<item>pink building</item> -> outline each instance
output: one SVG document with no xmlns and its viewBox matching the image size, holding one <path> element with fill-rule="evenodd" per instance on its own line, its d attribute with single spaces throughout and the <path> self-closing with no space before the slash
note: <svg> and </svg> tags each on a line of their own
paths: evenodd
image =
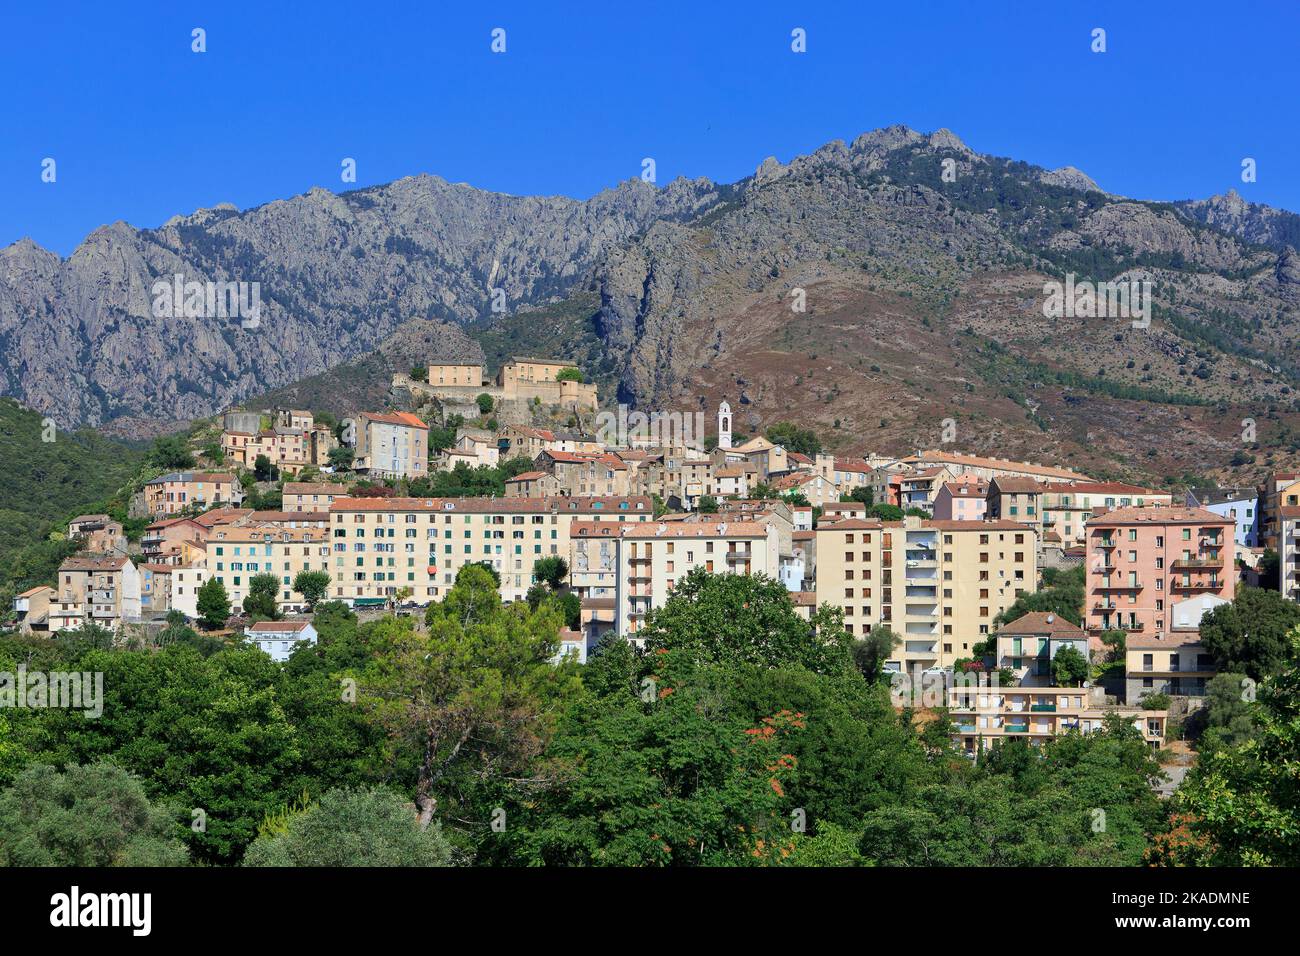
<svg viewBox="0 0 1300 956">
<path fill-rule="evenodd" d="M 987 504 L 988 481 L 973 475 L 966 475 L 944 483 L 935 498 L 933 515 L 936 520 L 983 520 L 986 514 Z"/>
<path fill-rule="evenodd" d="M 1149 634 L 1163 634 L 1172 628 L 1171 610 L 1174 603 L 1208 593 L 1226 600 L 1233 600 L 1236 580 L 1234 522 L 1205 509 L 1181 507 L 1124 507 L 1098 514 L 1087 522 L 1085 626 L 1094 637 L 1109 628 Z"/>
</svg>

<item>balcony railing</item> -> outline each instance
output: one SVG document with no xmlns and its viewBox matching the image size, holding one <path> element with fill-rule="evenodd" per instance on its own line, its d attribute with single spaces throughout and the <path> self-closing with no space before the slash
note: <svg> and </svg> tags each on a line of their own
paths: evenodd
<svg viewBox="0 0 1300 956">
<path fill-rule="evenodd" d="M 1202 559 L 1177 559 L 1170 565 L 1174 568 L 1199 569 L 1216 569 L 1224 567 L 1224 562 L 1222 558 L 1206 558 Z"/>
<path fill-rule="evenodd" d="M 1028 733 L 1028 724 L 1017 725 L 1008 724 L 1004 726 L 1004 733 Z"/>
<path fill-rule="evenodd" d="M 1032 704 L 1030 710 L 1034 712 L 1046 712 L 1055 713 L 1058 705 L 1054 704 Z"/>
</svg>

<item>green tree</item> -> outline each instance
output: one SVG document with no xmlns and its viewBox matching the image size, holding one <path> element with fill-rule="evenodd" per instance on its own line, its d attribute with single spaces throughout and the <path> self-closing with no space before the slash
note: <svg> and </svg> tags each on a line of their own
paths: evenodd
<svg viewBox="0 0 1300 956">
<path fill-rule="evenodd" d="M 1252 737 L 1237 745 L 1217 748 L 1196 764 L 1175 795 L 1176 807 L 1184 812 L 1193 832 L 1205 838 L 1192 862 L 1217 866 L 1300 866 L 1300 789 L 1296 782 L 1296 767 L 1300 765 L 1300 666 L 1295 662 L 1300 653 L 1300 639 L 1293 639 L 1289 662 L 1280 672 L 1259 684 L 1258 699 L 1248 709 L 1255 728 Z"/>
<path fill-rule="evenodd" d="M 243 611 L 250 616 L 274 620 L 279 617 L 277 598 L 279 587 L 279 581 L 274 574 L 256 574 L 249 579 L 249 592 L 243 602 Z"/>
<path fill-rule="evenodd" d="M 155 439 L 149 457 L 150 464 L 165 471 L 175 471 L 194 467 L 195 461 L 184 436 L 172 435 Z"/>
<path fill-rule="evenodd" d="M 1067 645 L 1059 649 L 1051 661 L 1051 669 L 1054 680 L 1058 686 L 1073 686 L 1081 683 L 1088 676 L 1089 670 L 1088 660 L 1082 653 L 1072 646 Z"/>
<path fill-rule="evenodd" d="M 230 616 L 231 606 L 228 594 L 221 580 L 214 577 L 200 585 L 196 599 L 196 606 L 200 623 L 205 629 L 212 630 L 223 628 Z"/>
<path fill-rule="evenodd" d="M 1058 573 L 1053 579 L 1053 583 L 1035 592 L 1022 595 L 1005 611 L 997 615 L 994 620 L 995 625 L 1001 625 L 1018 619 L 1030 612 L 1045 612 L 1052 613 L 1069 622 L 1077 625 L 1081 624 L 1084 599 L 1084 569 L 1080 566 Z"/>
<path fill-rule="evenodd" d="M 550 734 L 556 710 L 553 703 L 576 691 L 579 683 L 570 666 L 555 667 L 550 661 L 558 651 L 559 612 L 546 601 L 535 612 L 522 605 L 503 606 L 496 582 L 483 567 L 468 564 L 459 571 L 455 584 L 442 602 L 429 605 L 426 635 L 415 632 L 409 618 L 396 619 L 370 665 L 358 675 L 363 705 L 389 737 L 392 758 L 402 764 L 413 758 L 414 788 L 422 826 L 426 826 L 440 806 L 449 806 L 448 812 L 470 814 L 475 794 L 496 793 L 506 776 L 527 775 Z"/>
<path fill-rule="evenodd" d="M 679 580 L 663 606 L 652 612 L 640 634 L 648 651 L 684 651 L 698 662 L 726 662 L 776 666 L 780 664 L 797 665 L 816 672 L 841 672 L 852 667 L 850 652 L 851 639 L 836 612 L 824 605 L 813 614 L 812 627 L 796 613 L 787 589 L 778 581 L 765 575 L 712 574 L 698 567 Z"/>
<path fill-rule="evenodd" d="M 719 507 L 716 497 L 709 495 L 703 495 L 698 500 L 697 505 L 697 509 L 700 514 L 715 514 L 719 512 Z"/>
<path fill-rule="evenodd" d="M 490 414 L 494 408 L 494 401 L 491 395 L 487 393 L 481 393 L 476 397 L 476 402 L 481 414 L 486 415 Z"/>
<path fill-rule="evenodd" d="M 566 367 L 559 370 L 556 376 L 556 381 L 574 381 L 580 383 L 584 382 L 584 377 L 582 372 L 576 367 Z"/>
<path fill-rule="evenodd" d="M 256 481 L 261 482 L 266 482 L 274 480 L 278 477 L 278 470 L 271 462 L 268 456 L 264 454 L 260 454 L 256 456 L 254 466 L 254 476 Z"/>
<path fill-rule="evenodd" d="M 325 793 L 317 804 L 289 816 L 282 824 L 258 837 L 249 848 L 242 863 L 247 866 L 280 866 L 345 867 L 368 866 L 403 867 L 433 867 L 450 865 L 451 850 L 436 822 L 421 830 L 410 807 L 402 797 L 387 788 L 366 789 L 334 789 Z"/>
<path fill-rule="evenodd" d="M 324 571 L 302 570 L 294 578 L 292 588 L 301 595 L 313 611 L 319 603 L 326 597 L 331 581 L 330 575 Z"/>
<path fill-rule="evenodd" d="M 428 370 L 427 366 L 417 365 L 411 368 L 409 376 L 413 381 L 420 382 L 427 382 Z"/>
<path fill-rule="evenodd" d="M 354 461 L 355 453 L 353 449 L 342 444 L 331 449 L 328 453 L 328 462 L 330 466 L 338 470 L 350 470 Z"/>
<path fill-rule="evenodd" d="M 1108 656 L 1111 661 L 1124 661 L 1126 652 L 1127 635 L 1124 630 L 1111 629 L 1103 632 L 1100 637 L 1101 642 L 1108 648 Z"/>
<path fill-rule="evenodd" d="M 188 862 L 187 849 L 175 838 L 177 813 L 150 801 L 140 781 L 120 767 L 107 763 L 97 763 L 86 766 L 69 766 L 62 773 L 49 765 L 35 764 L 24 769 L 0 796 L 0 866 L 110 867 L 115 866 L 180 866 Z"/>
<path fill-rule="evenodd" d="M 840 498 L 841 502 L 861 502 L 869 506 L 874 505 L 874 490 L 870 487 L 865 485 L 861 485 L 856 487 L 846 494 L 842 494 Z"/>
<path fill-rule="evenodd" d="M 553 590 L 559 590 L 562 586 L 569 573 L 568 565 L 564 558 L 557 556 L 548 556 L 534 561 L 533 576 L 538 581 L 544 583 Z"/>
<path fill-rule="evenodd" d="M 852 648 L 854 662 L 867 680 L 874 683 L 881 675 L 883 666 L 898 645 L 902 643 L 902 637 L 883 624 L 876 624 L 861 639 L 854 642 Z"/>
<path fill-rule="evenodd" d="M 1243 587 L 1237 591 L 1233 602 L 1213 608 L 1202 618 L 1200 626 L 1201 641 L 1215 659 L 1219 672 L 1242 672 L 1257 681 L 1280 671 L 1289 661 L 1292 647 L 1290 637 L 1300 625 L 1300 605 L 1283 597 L 1279 592 L 1257 588 Z"/>
<path fill-rule="evenodd" d="M 822 445 L 815 432 L 809 429 L 800 427 L 790 421 L 781 421 L 768 428 L 766 435 L 769 441 L 782 446 L 789 451 L 800 453 L 811 457 L 822 452 Z"/>
</svg>

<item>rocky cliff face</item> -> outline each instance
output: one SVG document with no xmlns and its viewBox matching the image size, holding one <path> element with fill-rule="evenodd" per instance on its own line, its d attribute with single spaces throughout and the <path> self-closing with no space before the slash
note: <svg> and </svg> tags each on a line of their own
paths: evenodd
<svg viewBox="0 0 1300 956">
<path fill-rule="evenodd" d="M 1077 168 L 1043 169 L 974 152 L 947 130 L 924 134 L 896 125 L 783 162 L 770 157 L 738 184 L 679 180 L 661 189 L 633 180 L 586 200 L 506 196 L 422 176 L 338 196 L 322 190 L 243 212 L 224 205 L 141 231 L 117 222 L 94 232 L 66 261 L 25 241 L 0 251 L 0 371 L 3 391 L 61 419 L 144 433 L 266 393 L 321 397 L 345 374 L 356 396 L 412 363 L 477 354 L 471 339 L 492 331 L 494 355 L 527 338 L 530 310 L 545 307 L 550 349 L 564 321 L 598 354 L 586 356 L 623 399 L 649 408 L 702 407 L 725 395 L 743 406 L 737 418 L 754 428 L 772 414 L 798 415 L 840 434 L 844 448 L 933 444 L 941 417 L 970 416 L 968 445 L 1075 455 L 1099 443 L 1091 426 L 1102 420 L 1138 453 L 1162 443 L 1158 428 L 1192 429 L 1190 454 L 1230 455 L 1235 407 L 1201 423 L 1191 409 L 1232 402 L 1291 413 L 1300 376 L 1300 271 L 1295 252 L 1300 217 L 1228 196 L 1173 204 L 1136 201 L 1108 194 Z M 1156 293 L 1152 327 L 1141 335 L 1114 321 L 1049 322 L 1042 316 L 1043 284 L 1066 276 L 1150 280 Z M 159 316 L 153 308 L 152 284 L 179 273 L 188 279 L 260 282 L 262 311 L 257 329 L 234 320 Z M 511 321 L 493 323 L 493 290 L 499 290 Z M 592 322 L 574 306 L 598 294 Z M 1130 451 L 1096 448 L 1104 460 Z"/>
<path fill-rule="evenodd" d="M 119 222 L 93 232 L 66 261 L 26 240 L 0 251 L 0 390 L 66 424 L 184 420 L 213 413 L 233 401 L 296 381 L 363 354 L 413 318 L 466 322 L 491 313 L 494 288 L 508 310 L 561 298 L 596 262 L 653 222 L 689 216 L 716 200 L 710 183 L 680 180 L 661 190 L 635 179 L 583 202 L 559 197 L 511 197 L 422 176 L 339 196 L 321 189 L 241 213 L 228 205 L 173 219 L 157 230 L 138 230 Z M 178 315 L 155 308 L 155 283 L 177 275 L 185 282 L 258 282 L 261 307 L 257 328 L 245 328 L 240 319 Z"/>
</svg>

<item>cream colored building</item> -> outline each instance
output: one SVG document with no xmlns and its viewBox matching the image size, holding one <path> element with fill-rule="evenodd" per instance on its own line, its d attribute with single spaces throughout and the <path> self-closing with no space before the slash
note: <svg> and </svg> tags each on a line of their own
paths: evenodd
<svg viewBox="0 0 1300 956">
<path fill-rule="evenodd" d="M 948 689 L 948 706 L 953 725 L 953 741 L 971 757 L 1012 737 L 1023 737 L 1033 744 L 1039 744 L 1056 736 L 1073 732 L 1087 734 L 1102 730 L 1108 715 L 1116 714 L 1133 725 L 1152 749 L 1162 748 L 1169 711 L 1106 705 L 1102 688 L 1056 687 L 992 687 L 959 684 Z"/>
<path fill-rule="evenodd" d="M 428 367 L 428 384 L 435 386 L 442 386 L 480 388 L 485 385 L 485 373 L 482 364 L 460 363 L 431 363 Z"/>
<path fill-rule="evenodd" d="M 407 412 L 373 413 L 366 412 L 360 415 L 356 425 L 356 458 L 354 467 L 374 477 L 393 478 L 419 478 L 428 475 L 428 425 L 416 416 Z"/>
<path fill-rule="evenodd" d="M 123 623 L 140 622 L 142 611 L 140 573 L 130 559 L 124 556 L 77 554 L 66 559 L 59 567 L 54 597 L 50 602 L 48 619 L 50 632 L 78 628 L 90 622 L 113 630 Z"/>
<path fill-rule="evenodd" d="M 193 472 L 173 472 L 148 481 L 144 487 L 145 504 L 150 514 L 155 517 L 164 517 L 192 509 L 210 508 L 218 504 L 236 504 L 243 499 L 242 489 L 233 476 L 227 473 Z"/>
<path fill-rule="evenodd" d="M 1119 482 L 1080 482 L 1072 484 L 1053 482 L 1042 485 L 1042 493 L 1039 505 L 1043 534 L 1054 530 L 1065 546 L 1084 543 L 1087 521 L 1098 513 L 1117 508 L 1171 506 L 1173 494 Z"/>
<path fill-rule="evenodd" d="M 1036 532 L 1016 522 L 924 520 L 910 515 L 902 522 L 850 519 L 820 523 L 815 530 L 816 601 L 843 609 L 846 628 L 859 637 L 880 623 L 889 627 L 903 639 L 887 662 L 888 669 L 912 672 L 938 666 L 949 666 L 957 659 L 971 656 L 971 649 L 991 635 L 993 619 L 1024 593 L 1035 590 L 1037 579 Z"/>
<path fill-rule="evenodd" d="M 489 563 L 501 577 L 501 594 L 506 601 L 522 600 L 533 582 L 533 564 L 542 557 L 569 557 L 569 528 L 575 520 L 603 519 L 633 523 L 652 519 L 652 502 L 646 497 L 589 497 L 428 499 L 408 498 L 376 499 L 347 499 L 334 502 L 330 515 L 332 598 L 353 603 L 387 599 L 409 587 L 412 601 L 421 604 L 441 600 L 451 588 L 461 567 L 473 563 Z"/>
<path fill-rule="evenodd" d="M 207 542 L 208 575 L 221 581 L 230 599 L 233 611 L 237 613 L 242 609 L 243 600 L 249 595 L 251 578 L 269 573 L 277 579 L 277 604 L 282 612 L 305 611 L 308 602 L 291 586 L 298 572 L 308 570 L 330 573 L 328 530 L 316 527 L 288 527 L 271 524 L 251 526 L 231 526 L 218 529 Z"/>
<path fill-rule="evenodd" d="M 614 632 L 635 641 L 650 612 L 664 605 L 676 583 L 696 567 L 712 573 L 765 574 L 775 579 L 779 574 L 779 532 L 774 523 L 757 521 L 694 521 L 617 524 L 606 521 L 575 522 L 571 530 L 570 571 L 573 589 L 581 598 L 614 600 Z"/>
<path fill-rule="evenodd" d="M 348 497 L 348 487 L 340 483 L 322 482 L 284 482 L 282 494 L 282 507 L 285 512 L 326 512 L 334 501 Z"/>
</svg>

